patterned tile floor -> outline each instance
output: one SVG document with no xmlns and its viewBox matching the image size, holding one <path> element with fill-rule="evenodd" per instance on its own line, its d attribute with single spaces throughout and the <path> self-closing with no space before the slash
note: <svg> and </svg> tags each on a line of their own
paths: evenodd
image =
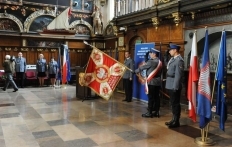
<svg viewBox="0 0 232 147">
<path fill-rule="evenodd" d="M 82 99 L 75 98 L 75 86 L 67 86 L 67 89 L 54 89 L 50 87 L 36 88 L 24 88 L 15 93 L 10 88 L 5 92 L 0 90 L 0 147 L 194 147 L 199 146 L 194 143 L 194 139 L 200 136 L 200 130 L 197 123 L 193 123 L 187 116 L 187 112 L 183 109 L 181 119 L 181 127 L 174 129 L 168 129 L 163 123 L 171 118 L 170 110 L 167 104 L 161 107 L 161 118 L 142 118 L 140 115 L 146 111 L 147 104 L 136 100 L 130 103 L 122 102 L 124 95 L 116 92 L 108 102 L 100 98 L 82 101 Z M 230 115 L 226 124 L 225 133 L 218 128 L 218 117 L 212 120 L 210 126 L 209 137 L 215 141 L 215 147 L 232 147 L 232 120 Z"/>
</svg>

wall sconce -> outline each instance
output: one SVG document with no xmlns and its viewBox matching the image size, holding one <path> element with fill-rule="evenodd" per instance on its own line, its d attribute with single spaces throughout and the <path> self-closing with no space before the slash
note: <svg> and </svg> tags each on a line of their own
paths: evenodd
<svg viewBox="0 0 232 147">
<path fill-rule="evenodd" d="M 176 13 L 172 13 L 173 18 L 174 16 L 174 21 L 177 27 L 181 21 L 181 16 L 180 12 L 174 12 Z"/>
<path fill-rule="evenodd" d="M 155 25 L 156 30 L 157 30 L 160 23 L 160 21 L 158 17 L 154 17 L 153 19 L 152 17 L 152 23 L 154 27 Z"/>
<path fill-rule="evenodd" d="M 190 11 L 192 20 L 196 19 L 195 18 L 195 12 L 191 12 Z"/>
<path fill-rule="evenodd" d="M 106 0 L 100 0 L 100 4 L 102 7 L 106 4 Z"/>
</svg>

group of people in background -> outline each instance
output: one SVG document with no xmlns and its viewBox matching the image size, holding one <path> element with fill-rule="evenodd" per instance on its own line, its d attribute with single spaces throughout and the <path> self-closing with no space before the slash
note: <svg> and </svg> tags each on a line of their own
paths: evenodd
<svg viewBox="0 0 232 147">
<path fill-rule="evenodd" d="M 172 113 L 172 119 L 164 124 L 171 128 L 180 127 L 180 123 L 179 121 L 181 113 L 181 108 L 180 101 L 182 85 L 182 79 L 184 75 L 184 61 L 179 52 L 180 46 L 174 44 L 170 44 L 168 50 L 169 54 L 171 55 L 171 59 L 167 62 L 167 68 L 166 79 L 161 79 L 162 72 L 162 68 L 157 68 L 163 64 L 159 64 L 160 62 L 159 56 L 160 52 L 157 49 L 151 48 L 149 52 L 149 57 L 145 64 L 140 66 L 134 70 L 134 62 L 132 58 L 131 60 L 130 54 L 127 50 L 125 53 L 125 57 L 126 59 L 124 63 L 131 71 L 129 70 L 126 71 L 123 77 L 124 86 L 126 98 L 123 101 L 131 102 L 132 98 L 132 79 L 134 73 L 138 74 L 146 70 L 146 75 L 148 87 L 148 105 L 147 112 L 141 115 L 143 117 L 160 117 L 160 90 L 162 82 L 166 80 L 165 88 L 169 95 Z"/>
<path fill-rule="evenodd" d="M 5 56 L 5 60 L 3 63 L 4 70 L 6 81 L 4 87 L 1 89 L 5 92 L 8 87 L 10 83 L 13 88 L 14 88 L 14 92 L 18 91 L 18 88 L 24 88 L 25 84 L 24 82 L 26 74 L 27 68 L 26 58 L 24 58 L 22 52 L 18 52 L 18 57 L 14 58 L 16 57 L 8 55 Z M 47 63 L 45 58 L 44 60 L 44 56 L 43 54 L 39 54 L 39 57 L 36 63 L 36 75 L 39 81 L 39 86 L 41 87 L 44 85 L 44 81 L 46 77 L 49 77 L 50 81 L 52 87 L 56 86 L 55 85 L 59 70 L 57 60 L 56 62 L 53 56 L 48 64 Z M 15 81 L 13 79 L 14 74 L 16 77 L 16 84 Z"/>
</svg>

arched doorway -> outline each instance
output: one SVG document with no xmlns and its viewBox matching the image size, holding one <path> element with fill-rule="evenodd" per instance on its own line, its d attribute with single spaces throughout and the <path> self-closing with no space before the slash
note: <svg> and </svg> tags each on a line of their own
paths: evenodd
<svg viewBox="0 0 232 147">
<path fill-rule="evenodd" d="M 134 58 L 135 44 L 138 43 L 143 43 L 144 42 L 140 36 L 134 36 L 134 37 L 130 39 L 129 44 L 129 48 L 128 49 L 131 54 L 132 60 Z"/>
</svg>

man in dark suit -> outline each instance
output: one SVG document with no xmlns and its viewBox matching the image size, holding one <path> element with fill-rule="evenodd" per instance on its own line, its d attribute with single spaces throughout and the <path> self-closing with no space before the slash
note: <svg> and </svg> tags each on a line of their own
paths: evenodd
<svg viewBox="0 0 232 147">
<path fill-rule="evenodd" d="M 15 64 L 16 62 L 15 66 L 16 76 L 17 85 L 21 87 L 22 88 L 24 88 L 24 83 L 26 68 L 27 63 L 26 65 L 26 60 L 23 56 L 22 58 L 22 52 L 20 52 L 19 51 L 18 56 L 15 60 Z"/>
<path fill-rule="evenodd" d="M 173 117 L 171 118 L 173 119 L 168 122 L 165 122 L 165 126 L 166 124 L 169 128 L 173 128 L 181 126 L 180 125 L 179 120 L 181 112 L 180 100 L 182 85 L 182 81 L 184 70 L 184 61 L 180 54 L 179 55 L 180 46 L 174 44 L 170 44 L 169 51 L 169 52 L 172 57 L 169 61 L 167 65 L 166 82 L 166 86 L 164 87 L 168 90 L 170 98 L 170 102 L 171 104 Z"/>
<path fill-rule="evenodd" d="M 136 74 L 141 73 L 141 71 L 146 70 L 146 78 L 148 86 L 148 92 L 147 90 L 148 98 L 148 112 L 143 114 L 142 113 L 142 117 L 151 117 L 156 116 L 154 117 L 159 117 L 160 102 L 159 89 L 160 91 L 161 81 L 161 75 L 162 63 L 159 59 L 159 51 L 153 48 L 151 48 L 149 52 L 149 56 L 150 58 L 145 64 L 141 66 L 137 69 L 135 71 Z M 153 115 L 152 112 L 154 109 L 155 113 Z M 145 87 L 147 87 L 146 85 Z"/>
<path fill-rule="evenodd" d="M 123 101 L 131 102 L 132 100 L 132 83 L 133 73 L 131 71 L 127 70 L 126 70 L 123 76 L 123 81 L 125 92 L 126 97 Z M 133 71 L 134 71 L 134 62 L 132 58 L 131 60 L 130 54 L 127 50 L 125 53 L 125 58 L 126 58 L 124 62 L 125 67 L 126 66 Z"/>
</svg>

